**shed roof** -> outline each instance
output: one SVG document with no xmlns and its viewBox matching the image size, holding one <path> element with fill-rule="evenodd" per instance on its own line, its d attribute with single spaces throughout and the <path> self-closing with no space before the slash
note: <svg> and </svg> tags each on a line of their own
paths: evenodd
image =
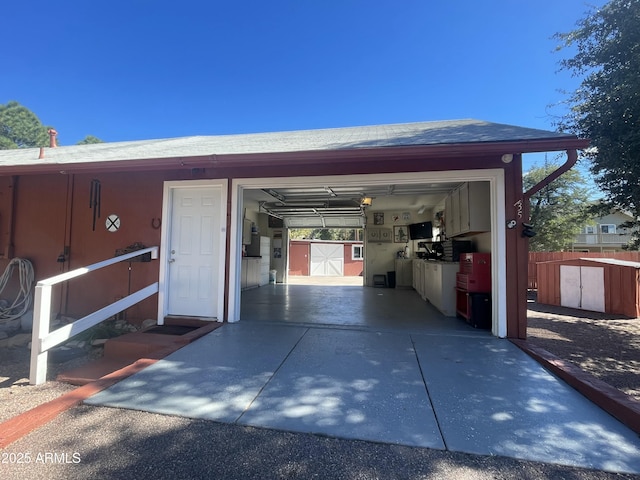
<svg viewBox="0 0 640 480">
<path fill-rule="evenodd" d="M 536 141 L 555 140 L 571 142 L 578 139 L 574 135 L 470 119 L 461 120 L 439 121 L 310 130 L 207 136 L 196 136 L 162 139 L 119 142 L 46 148 L 44 158 L 39 159 L 39 148 L 17 149 L 0 151 L 0 168 L 54 164 L 59 165 L 203 156 L 212 155 L 231 155 L 323 151 L 341 151 L 370 148 L 420 146 L 456 144 L 476 144 L 506 142 L 532 142 L 529 151 L 542 151 L 533 146 Z"/>
<path fill-rule="evenodd" d="M 636 262 L 617 259 L 611 258 L 580 258 L 580 260 L 597 263 L 601 263 L 614 265 L 625 266 L 640 269 L 640 262 Z"/>
<path fill-rule="evenodd" d="M 636 262 L 611 258 L 580 257 L 580 258 L 565 259 L 548 261 L 544 262 L 536 262 L 539 264 L 567 264 L 574 263 L 578 261 L 584 262 L 605 264 L 629 267 L 631 268 L 640 269 L 640 262 Z"/>
</svg>

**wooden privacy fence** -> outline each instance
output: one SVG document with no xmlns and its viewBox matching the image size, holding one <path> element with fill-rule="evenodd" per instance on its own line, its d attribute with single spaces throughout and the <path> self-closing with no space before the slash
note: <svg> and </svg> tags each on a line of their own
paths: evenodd
<svg viewBox="0 0 640 480">
<path fill-rule="evenodd" d="M 627 251 L 623 252 L 529 252 L 528 269 L 528 289 L 536 290 L 538 287 L 536 262 L 543 262 L 559 260 L 568 260 L 582 258 L 611 258 L 628 261 L 640 262 L 640 252 L 636 251 Z"/>
</svg>

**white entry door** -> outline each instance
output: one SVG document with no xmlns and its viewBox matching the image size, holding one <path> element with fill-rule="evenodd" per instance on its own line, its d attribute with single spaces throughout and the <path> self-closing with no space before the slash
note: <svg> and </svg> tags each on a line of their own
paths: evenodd
<svg viewBox="0 0 640 480">
<path fill-rule="evenodd" d="M 312 243 L 310 250 L 310 276 L 343 276 L 344 272 L 344 248 L 343 244 L 316 244 Z"/>
<path fill-rule="evenodd" d="M 221 272 L 220 257 L 221 242 L 219 237 L 221 216 L 221 198 L 220 187 L 185 187 L 172 189 L 171 210 L 171 221 L 167 254 L 168 267 L 167 304 L 167 314 L 172 315 L 210 317 L 216 317 L 218 310 L 218 295 L 219 285 L 225 273 Z"/>
</svg>

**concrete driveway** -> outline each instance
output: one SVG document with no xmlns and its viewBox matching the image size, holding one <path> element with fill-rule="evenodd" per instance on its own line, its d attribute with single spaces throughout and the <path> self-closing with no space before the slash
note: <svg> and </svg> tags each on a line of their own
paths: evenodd
<svg viewBox="0 0 640 480">
<path fill-rule="evenodd" d="M 90 398 L 86 403 L 288 431 L 320 434 L 333 437 L 485 455 L 494 455 L 616 472 L 640 473 L 640 440 L 637 435 L 551 374 L 509 342 L 479 331 L 430 334 L 426 333 L 346 328 L 242 322 L 224 326 L 141 372 Z"/>
</svg>

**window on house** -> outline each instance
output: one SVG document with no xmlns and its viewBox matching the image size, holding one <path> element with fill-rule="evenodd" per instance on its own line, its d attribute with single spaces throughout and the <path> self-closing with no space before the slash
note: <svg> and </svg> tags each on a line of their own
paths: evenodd
<svg viewBox="0 0 640 480">
<path fill-rule="evenodd" d="M 600 232 L 604 234 L 615 234 L 616 232 L 616 226 L 612 224 L 601 224 L 600 227 Z"/>
<path fill-rule="evenodd" d="M 595 234 L 596 232 L 596 227 L 592 225 L 589 225 L 584 227 L 584 233 L 587 234 Z"/>
<path fill-rule="evenodd" d="M 352 245 L 352 260 L 363 260 L 364 256 L 363 253 L 364 255 L 363 249 L 364 249 L 363 245 Z"/>
</svg>

